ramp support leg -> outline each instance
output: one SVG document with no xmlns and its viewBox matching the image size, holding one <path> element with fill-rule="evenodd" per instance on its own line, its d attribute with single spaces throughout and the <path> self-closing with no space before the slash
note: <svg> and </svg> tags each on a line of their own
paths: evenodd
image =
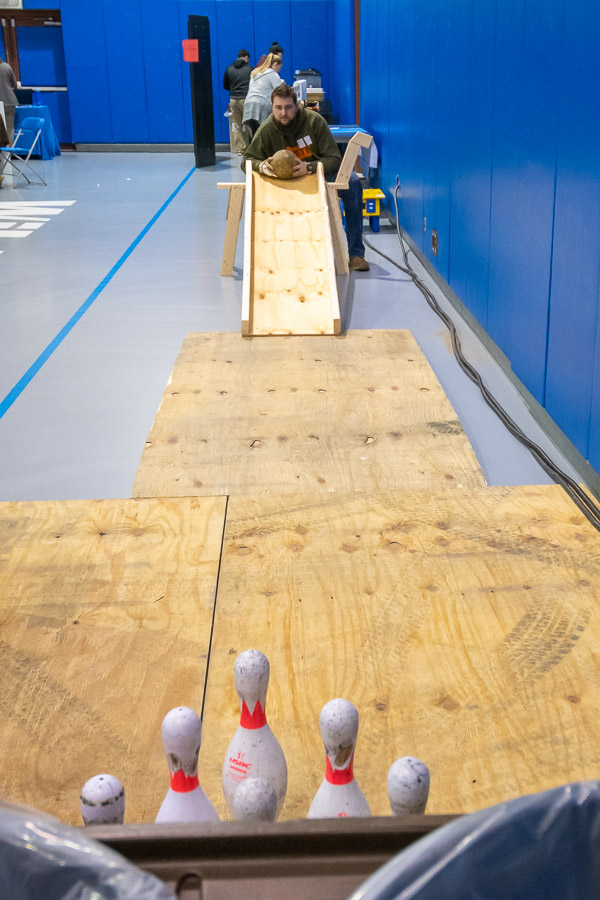
<svg viewBox="0 0 600 900">
<path fill-rule="evenodd" d="M 218 184 L 218 188 L 229 189 L 225 240 L 221 271 L 221 276 L 232 276 L 238 239 L 239 229 L 243 208 L 245 189 L 245 183 L 232 183 L 230 184 Z"/>
</svg>

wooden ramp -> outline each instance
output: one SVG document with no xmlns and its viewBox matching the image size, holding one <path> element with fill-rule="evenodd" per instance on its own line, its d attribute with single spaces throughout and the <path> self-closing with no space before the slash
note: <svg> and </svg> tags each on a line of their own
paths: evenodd
<svg viewBox="0 0 600 900">
<path fill-rule="evenodd" d="M 242 322 L 242 333 L 251 335 L 304 334 L 337 334 L 340 330 L 340 318 L 326 189 L 321 163 L 318 174 L 290 180 L 273 179 L 253 172 L 248 163 L 244 234 L 244 268 Z"/>
<path fill-rule="evenodd" d="M 268 341 L 244 339 L 237 334 L 189 334 L 184 342 L 150 432 L 133 487 L 134 497 L 237 494 L 328 493 L 342 491 L 378 491 L 403 487 L 443 489 L 449 486 L 472 488 L 486 484 L 468 440 L 445 393 L 409 331 L 353 331 L 325 342 L 318 337 L 274 337 Z"/>
<path fill-rule="evenodd" d="M 221 765 L 239 716 L 232 669 L 236 654 L 252 646 L 266 652 L 272 665 L 267 713 L 288 760 L 289 788 L 282 818 L 303 817 L 323 775 L 323 751 L 318 725 L 320 709 L 331 697 L 344 696 L 356 704 L 361 720 L 354 770 L 375 814 L 390 814 L 386 793 L 386 771 L 395 757 L 410 754 L 425 760 L 431 769 L 430 813 L 461 813 L 574 780 L 596 778 L 600 769 L 600 609 L 599 604 L 600 542 L 597 534 L 558 486 L 466 490 L 385 492 L 367 496 L 233 497 L 229 502 L 206 701 L 200 771 L 203 784 L 222 815 Z"/>
<path fill-rule="evenodd" d="M 102 771 L 116 774 L 126 786 L 127 821 L 153 822 L 168 783 L 161 737 L 161 720 L 171 707 L 182 704 L 201 709 L 225 512 L 225 499 L 200 498 L 179 500 L 0 503 L 0 666 L 2 674 L 0 741 L 3 751 L 0 790 L 2 797 L 43 809 L 71 824 L 81 824 L 78 795 L 87 778 Z"/>
</svg>

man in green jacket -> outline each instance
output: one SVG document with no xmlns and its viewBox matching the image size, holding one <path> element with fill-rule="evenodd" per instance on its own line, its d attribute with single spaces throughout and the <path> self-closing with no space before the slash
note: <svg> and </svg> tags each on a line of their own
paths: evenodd
<svg viewBox="0 0 600 900">
<path fill-rule="evenodd" d="M 272 114 L 263 122 L 243 156 L 242 168 L 245 172 L 246 161 L 251 160 L 253 170 L 270 177 L 276 177 L 271 166 L 271 158 L 278 150 L 285 149 L 291 150 L 297 158 L 292 177 L 316 173 L 318 162 L 322 162 L 327 180 L 334 180 L 341 162 L 341 155 L 325 119 L 317 113 L 298 106 L 295 92 L 289 85 L 283 84 L 274 89 L 271 96 Z M 365 258 L 365 251 L 362 236 L 363 215 L 362 186 L 356 174 L 352 173 L 347 190 L 339 192 L 344 205 L 350 268 L 357 271 L 369 271 L 369 265 Z"/>
</svg>

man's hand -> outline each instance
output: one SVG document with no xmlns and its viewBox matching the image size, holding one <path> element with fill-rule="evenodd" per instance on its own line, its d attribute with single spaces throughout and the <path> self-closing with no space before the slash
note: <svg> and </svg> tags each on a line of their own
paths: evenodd
<svg viewBox="0 0 600 900">
<path fill-rule="evenodd" d="M 273 178 L 277 177 L 271 165 L 273 157 L 270 157 L 260 163 L 258 167 L 258 171 L 262 174 Z"/>
<path fill-rule="evenodd" d="M 295 164 L 292 173 L 292 177 L 296 178 L 308 174 L 308 168 L 307 163 L 303 160 L 298 159 Z"/>
</svg>

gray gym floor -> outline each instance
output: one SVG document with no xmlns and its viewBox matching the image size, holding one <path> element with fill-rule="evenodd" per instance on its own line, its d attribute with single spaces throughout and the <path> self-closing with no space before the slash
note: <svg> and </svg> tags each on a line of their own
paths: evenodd
<svg viewBox="0 0 600 900">
<path fill-rule="evenodd" d="M 238 247 L 235 278 L 220 278 L 227 192 L 216 190 L 217 181 L 243 180 L 238 158 L 221 152 L 214 167 L 196 170 L 190 153 L 65 153 L 61 158 L 33 164 L 44 176 L 49 186 L 3 187 L 0 199 L 0 500 L 128 498 L 145 440 L 182 341 L 190 331 L 239 331 L 242 283 L 242 239 Z M 541 484 L 550 481 L 528 452 L 502 426 L 453 359 L 446 329 L 409 278 L 367 249 L 372 271 L 338 278 L 344 328 L 410 329 L 434 369 L 467 433 L 489 484 Z M 522 428 L 572 476 L 582 480 L 539 427 L 516 389 L 482 344 L 436 288 L 438 299 L 456 320 L 465 354 L 481 373 L 488 386 Z M 367 237 L 391 257 L 402 261 L 396 234 L 391 230 Z M 45 215 L 34 203 L 53 203 L 58 213 Z M 7 207 L 16 202 L 28 203 L 34 213 Z M 27 234 L 21 239 L 6 236 L 19 228 Z M 39 221 L 27 227 L 33 214 Z"/>
</svg>

